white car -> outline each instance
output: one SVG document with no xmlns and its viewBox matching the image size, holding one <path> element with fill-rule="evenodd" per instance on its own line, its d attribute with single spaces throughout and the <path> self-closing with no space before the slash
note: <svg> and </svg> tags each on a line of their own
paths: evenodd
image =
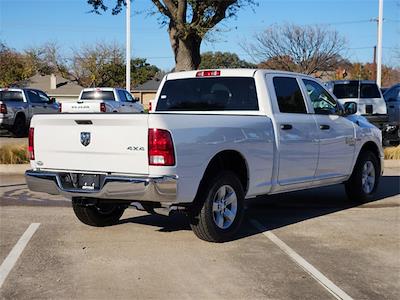
<svg viewBox="0 0 400 300">
<path fill-rule="evenodd" d="M 31 170 L 26 172 L 27 184 L 32 191 L 60 194 L 71 199 L 75 214 L 83 223 L 94 226 L 103 226 L 115 224 L 129 205 L 153 213 L 168 213 L 175 210 L 187 212 L 194 233 L 203 240 L 218 242 L 230 240 L 241 224 L 244 213 L 244 201 L 258 196 L 344 183 L 350 200 L 362 202 L 370 200 L 376 191 L 383 168 L 383 153 L 381 145 L 381 132 L 362 117 L 355 115 L 358 105 L 349 102 L 344 109 L 318 80 L 305 75 L 267 70 L 237 69 L 223 69 L 172 73 L 164 76 L 149 114 L 98 114 L 86 115 L 72 114 L 34 116 L 30 130 Z"/>
<path fill-rule="evenodd" d="M 86 88 L 81 91 L 78 101 L 63 101 L 60 105 L 60 112 L 65 113 L 89 113 L 112 112 L 126 113 L 135 112 L 144 112 L 143 105 L 137 100 L 125 89 L 101 87 L 102 88 Z"/>
</svg>

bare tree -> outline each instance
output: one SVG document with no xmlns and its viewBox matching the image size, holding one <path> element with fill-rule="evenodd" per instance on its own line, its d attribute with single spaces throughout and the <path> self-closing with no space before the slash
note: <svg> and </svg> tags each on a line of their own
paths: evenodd
<svg viewBox="0 0 400 300">
<path fill-rule="evenodd" d="M 343 60 L 341 55 L 345 48 L 345 40 L 335 31 L 318 26 L 301 26 L 290 24 L 286 24 L 281 26 L 272 26 L 268 28 L 263 32 L 255 34 L 255 42 L 243 43 L 242 47 L 256 62 L 260 63 L 260 67 L 298 72 L 308 74 L 313 74 L 326 71 L 335 70 L 338 64 Z"/>
<path fill-rule="evenodd" d="M 54 73 L 60 73 L 64 77 L 68 77 L 69 73 L 67 69 L 67 61 L 61 54 L 60 48 L 58 44 L 54 42 L 49 42 L 37 47 L 32 47 L 25 50 L 24 53 L 28 64 L 34 71 L 44 75 Z"/>
<path fill-rule="evenodd" d="M 125 80 L 125 61 L 123 48 L 117 44 L 95 43 L 97 44 L 84 46 L 74 50 L 71 63 L 71 70 L 68 78 L 76 80 L 81 85 L 85 87 L 105 86 L 118 87 L 124 86 Z M 131 59 L 131 77 L 133 85 L 141 84 L 153 78 L 159 71 L 157 67 L 146 62 L 146 59 L 140 58 Z"/>
<path fill-rule="evenodd" d="M 162 23 L 168 25 L 168 31 L 171 45 L 175 58 L 176 65 L 175 68 L 176 71 L 197 69 L 201 61 L 200 50 L 200 46 L 207 33 L 223 20 L 237 15 L 238 10 L 245 5 L 251 5 L 255 4 L 256 0 L 151 0 L 161 17 Z M 95 12 L 99 13 L 100 10 L 105 11 L 108 7 L 104 4 L 105 0 L 87 0 L 88 3 L 93 6 Z M 125 4 L 125 0 L 116 0 L 116 5 L 111 12 L 117 15 Z"/>
</svg>

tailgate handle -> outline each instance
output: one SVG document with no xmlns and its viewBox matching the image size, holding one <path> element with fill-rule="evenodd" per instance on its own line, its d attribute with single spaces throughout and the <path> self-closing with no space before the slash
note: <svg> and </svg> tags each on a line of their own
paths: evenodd
<svg viewBox="0 0 400 300">
<path fill-rule="evenodd" d="M 79 125 L 91 125 L 93 124 L 91 120 L 75 120 L 75 122 Z"/>
</svg>

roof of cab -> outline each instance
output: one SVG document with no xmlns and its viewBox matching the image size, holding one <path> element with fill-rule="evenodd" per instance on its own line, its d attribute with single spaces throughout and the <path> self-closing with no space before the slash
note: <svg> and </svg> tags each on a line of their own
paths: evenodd
<svg viewBox="0 0 400 300">
<path fill-rule="evenodd" d="M 120 88 L 106 87 L 95 87 L 93 88 L 85 88 L 81 91 L 87 92 L 85 91 L 110 91 L 117 90 Z"/>
<path fill-rule="evenodd" d="M 216 76 L 209 76 L 212 77 L 254 77 L 257 72 L 262 72 L 266 74 L 271 74 L 292 75 L 307 77 L 313 77 L 308 75 L 304 74 L 285 71 L 272 70 L 268 69 L 202 69 L 200 70 L 186 71 L 176 72 L 170 73 L 166 75 L 166 80 L 177 79 L 191 78 L 195 78 L 197 73 L 201 71 L 220 71 L 220 75 Z"/>
</svg>

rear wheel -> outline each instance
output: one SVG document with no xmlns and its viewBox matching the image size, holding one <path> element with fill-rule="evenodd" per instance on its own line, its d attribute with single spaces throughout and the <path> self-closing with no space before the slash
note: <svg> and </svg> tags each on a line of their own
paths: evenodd
<svg viewBox="0 0 400 300">
<path fill-rule="evenodd" d="M 380 177 L 380 170 L 379 163 L 378 159 L 375 154 L 370 151 L 365 151 L 360 154 L 351 176 L 349 180 L 345 184 L 346 193 L 351 201 L 364 203 L 370 201 L 373 197 L 378 185 Z"/>
<path fill-rule="evenodd" d="M 17 115 L 12 128 L 12 132 L 15 137 L 23 137 L 26 135 L 27 131 L 26 121 L 25 117 L 21 115 Z"/>
<path fill-rule="evenodd" d="M 98 227 L 110 226 L 117 223 L 124 212 L 126 207 L 122 205 L 116 204 L 101 203 L 94 205 L 84 206 L 73 201 L 73 209 L 76 216 L 81 222 L 87 225 Z"/>
<path fill-rule="evenodd" d="M 202 205 L 192 212 L 191 221 L 191 227 L 196 236 L 203 240 L 213 242 L 222 242 L 227 241 L 233 237 L 241 225 L 244 213 L 244 193 L 243 188 L 238 178 L 233 172 L 228 171 L 224 171 L 210 178 L 203 186 L 199 192 L 198 197 L 201 197 L 199 201 Z"/>
</svg>

